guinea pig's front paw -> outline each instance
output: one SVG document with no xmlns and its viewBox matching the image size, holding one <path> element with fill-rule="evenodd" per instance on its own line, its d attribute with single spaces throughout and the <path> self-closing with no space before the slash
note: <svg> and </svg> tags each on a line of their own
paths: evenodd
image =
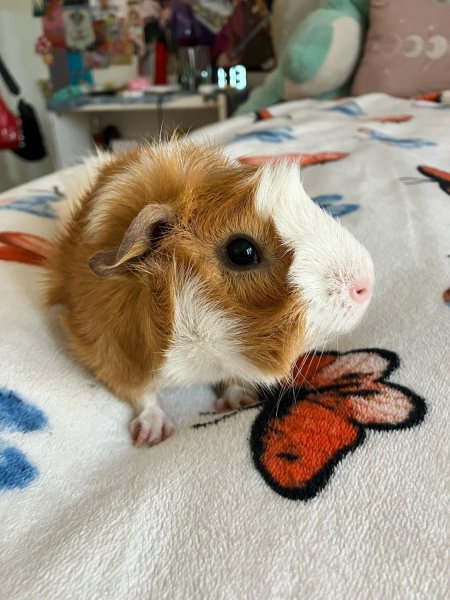
<svg viewBox="0 0 450 600">
<path fill-rule="evenodd" d="M 259 402 L 258 394 L 255 388 L 244 388 L 238 385 L 230 385 L 225 387 L 221 396 L 216 399 L 215 404 L 216 411 L 222 412 L 241 409 L 257 403 Z"/>
<path fill-rule="evenodd" d="M 170 436 L 173 430 L 172 424 L 163 409 L 158 406 L 153 406 L 145 409 L 130 423 L 130 430 L 135 447 L 152 446 L 160 443 Z"/>
</svg>

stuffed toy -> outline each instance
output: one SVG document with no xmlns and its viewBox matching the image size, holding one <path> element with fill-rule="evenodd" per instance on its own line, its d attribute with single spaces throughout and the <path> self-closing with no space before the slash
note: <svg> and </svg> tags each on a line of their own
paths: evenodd
<svg viewBox="0 0 450 600">
<path fill-rule="evenodd" d="M 257 110 L 284 100 L 291 100 L 306 97 L 331 98 L 348 94 L 350 80 L 358 61 L 366 28 L 368 23 L 370 0 L 324 0 L 319 8 L 308 15 L 300 24 L 279 57 L 277 68 L 270 74 L 263 85 L 253 91 L 247 101 L 239 107 L 237 114 L 242 114 Z"/>
</svg>

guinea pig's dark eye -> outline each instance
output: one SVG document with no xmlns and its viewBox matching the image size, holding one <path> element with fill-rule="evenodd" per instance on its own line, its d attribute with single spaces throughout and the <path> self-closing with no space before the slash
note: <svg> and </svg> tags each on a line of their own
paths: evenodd
<svg viewBox="0 0 450 600">
<path fill-rule="evenodd" d="M 261 260 L 253 242 L 243 237 L 238 237 L 230 241 L 226 247 L 225 250 L 226 255 L 231 264 L 240 267 L 246 267 L 258 264 Z"/>
</svg>

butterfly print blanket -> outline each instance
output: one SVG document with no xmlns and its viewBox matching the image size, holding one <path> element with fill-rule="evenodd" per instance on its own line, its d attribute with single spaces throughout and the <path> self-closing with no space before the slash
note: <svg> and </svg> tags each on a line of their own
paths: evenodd
<svg viewBox="0 0 450 600">
<path fill-rule="evenodd" d="M 289 102 L 230 120 L 191 134 L 193 138 L 223 144 L 228 155 L 242 162 L 259 165 L 288 158 L 300 164 L 305 188 L 313 200 L 362 240 L 373 256 L 376 275 L 375 296 L 364 320 L 354 332 L 298 358 L 289 379 L 261 392 L 254 404 L 239 412 L 215 413 L 213 391 L 206 387 L 172 390 L 162 397 L 175 425 L 175 435 L 150 450 L 133 448 L 127 428 L 132 412 L 75 362 L 69 352 L 58 324 L 59 310 L 44 312 L 41 302 L 42 265 L 50 254 L 55 230 L 71 208 L 67 184 L 83 174 L 82 166 L 0 193 L 0 597 L 10 600 L 83 599 L 298 599 L 442 599 L 448 596 L 450 408 L 450 111 L 436 101 L 396 99 L 377 94 L 352 99 Z"/>
</svg>

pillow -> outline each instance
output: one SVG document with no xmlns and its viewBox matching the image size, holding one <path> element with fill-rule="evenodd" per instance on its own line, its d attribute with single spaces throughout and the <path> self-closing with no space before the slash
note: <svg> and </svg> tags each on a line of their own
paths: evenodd
<svg viewBox="0 0 450 600">
<path fill-rule="evenodd" d="M 364 52 L 355 76 L 352 87 L 353 96 L 373 92 L 382 92 L 399 97 L 410 97 L 433 91 L 439 92 L 450 88 L 450 5 L 428 0 L 371 0 L 370 25 L 366 40 Z"/>
</svg>

